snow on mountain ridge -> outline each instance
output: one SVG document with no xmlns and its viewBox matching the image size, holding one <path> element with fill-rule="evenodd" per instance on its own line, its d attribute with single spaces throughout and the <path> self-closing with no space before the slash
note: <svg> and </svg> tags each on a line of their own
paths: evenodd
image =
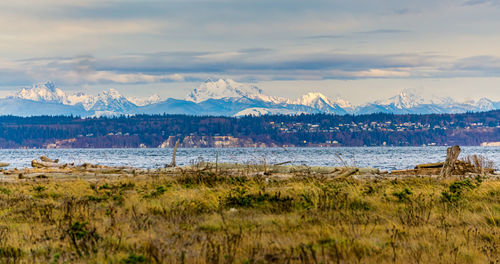
<svg viewBox="0 0 500 264">
<path fill-rule="evenodd" d="M 104 91 L 100 93 L 96 96 L 92 98 L 92 105 L 89 109 L 96 111 L 110 111 L 120 113 L 133 109 L 137 106 L 131 102 L 125 97 L 118 92 L 117 90 L 113 89 L 109 89 L 108 91 Z"/>
<path fill-rule="evenodd" d="M 207 113 L 225 115 L 248 115 L 314 113 L 345 114 L 368 114 L 373 113 L 414 114 L 449 113 L 461 113 L 469 111 L 485 111 L 500 109 L 500 103 L 484 98 L 474 101 L 458 102 L 449 97 L 436 97 L 426 100 L 414 93 L 404 90 L 389 99 L 377 101 L 358 106 L 354 106 L 342 99 L 338 98 L 332 99 L 319 92 L 309 92 L 294 100 L 283 97 L 271 96 L 267 95 L 255 85 L 239 83 L 230 79 L 220 79 L 216 81 L 208 80 L 192 91 L 188 96 L 188 100 L 163 100 L 156 94 L 149 97 L 131 97 L 127 98 L 114 89 L 101 92 L 97 95 L 88 95 L 82 92 L 70 94 L 65 92 L 58 88 L 51 82 L 36 84 L 29 88 L 23 88 L 15 94 L 12 98 L 34 101 L 47 104 L 38 104 L 45 105 L 58 104 L 75 107 L 72 111 L 80 113 L 87 111 L 87 115 L 109 115 L 143 113 L 181 113 L 185 114 L 202 113 Z M 40 111 L 32 110 L 35 116 Z M 65 110 L 70 112 L 70 107 Z M 153 107 L 147 108 L 150 104 Z"/>
<path fill-rule="evenodd" d="M 157 94 L 153 94 L 152 96 L 146 97 L 127 97 L 128 100 L 138 106 L 144 106 L 157 103 L 162 101 L 162 98 Z"/>
<path fill-rule="evenodd" d="M 31 88 L 23 88 L 13 96 L 17 98 L 30 100 L 34 101 L 38 101 L 55 102 L 66 104 L 68 103 L 66 95 L 63 91 L 58 88 L 56 88 L 53 82 L 49 82 L 45 83 L 34 84 Z"/>
<path fill-rule="evenodd" d="M 294 101 L 292 102 L 295 104 L 304 105 L 313 107 L 316 105 L 326 104 L 332 107 L 351 108 L 352 108 L 352 105 L 347 101 L 340 98 L 333 100 L 321 93 L 317 92 L 310 92 L 305 94 L 301 97 Z"/>
<path fill-rule="evenodd" d="M 386 100 L 381 101 L 377 101 L 376 104 L 385 105 L 393 105 L 397 108 L 399 109 L 403 109 L 412 108 L 425 103 L 425 100 L 421 97 L 415 94 L 408 91 L 403 90 L 397 95 Z"/>
<path fill-rule="evenodd" d="M 79 93 L 71 94 L 66 96 L 68 104 L 69 105 L 75 105 L 79 104 L 83 105 L 84 109 L 87 110 L 91 109 L 91 108 L 95 101 L 93 96 L 90 96 L 82 92 L 77 92 Z"/>
<path fill-rule="evenodd" d="M 217 81 L 213 81 L 209 79 L 202 84 L 197 88 L 193 89 L 193 90 L 187 97 L 187 101 L 192 101 L 197 103 L 211 99 L 233 98 L 236 97 L 249 97 L 253 98 L 259 95 L 263 94 L 262 90 L 256 86 L 242 84 L 230 79 L 220 79 Z"/>
<path fill-rule="evenodd" d="M 129 110 L 137 106 L 131 102 L 117 91 L 118 90 L 112 88 L 107 91 L 104 91 L 95 96 L 80 92 L 73 94 L 68 94 L 56 87 L 53 82 L 48 82 L 46 83 L 33 85 L 31 88 L 23 88 L 12 97 L 16 98 L 30 100 L 40 102 L 51 102 L 60 103 L 66 105 L 73 105 L 81 104 L 85 110 L 100 111 L 120 111 Z"/>
<path fill-rule="evenodd" d="M 474 106 L 483 111 L 486 111 L 493 110 L 496 108 L 496 104 L 499 104 L 494 102 L 493 101 L 486 98 L 482 98 L 475 102 L 473 102 Z"/>
</svg>

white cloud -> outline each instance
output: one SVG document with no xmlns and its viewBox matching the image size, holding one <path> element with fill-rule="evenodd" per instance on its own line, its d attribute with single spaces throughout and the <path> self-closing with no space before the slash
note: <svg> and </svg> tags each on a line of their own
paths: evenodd
<svg viewBox="0 0 500 264">
<path fill-rule="evenodd" d="M 184 80 L 183 76 L 179 74 L 165 75 L 152 75 L 137 73 L 128 73 L 130 74 L 117 73 L 106 71 L 98 71 L 92 73 L 85 77 L 82 81 L 86 81 L 92 83 L 98 83 L 109 82 L 125 84 L 134 83 L 152 83 L 170 81 L 182 81 Z"/>
<path fill-rule="evenodd" d="M 253 81 L 345 79 L 356 80 L 444 78 L 498 76 L 499 36 L 500 19 L 496 0 L 385 1 L 301 0 L 219 0 L 215 1 L 195 0 L 94 0 L 68 1 L 64 0 L 5 0 L 0 12 L 0 58 L 0 79 L 5 83 L 28 83 L 51 79 L 57 82 L 78 85 L 118 84 L 123 85 L 134 83 L 163 84 L 167 82 L 185 82 L 212 77 L 225 77 Z"/>
<path fill-rule="evenodd" d="M 356 72 L 351 75 L 354 77 L 409 77 L 411 76 L 410 72 L 406 71 L 398 70 L 375 69 L 370 69 L 366 71 L 364 71 Z"/>
</svg>

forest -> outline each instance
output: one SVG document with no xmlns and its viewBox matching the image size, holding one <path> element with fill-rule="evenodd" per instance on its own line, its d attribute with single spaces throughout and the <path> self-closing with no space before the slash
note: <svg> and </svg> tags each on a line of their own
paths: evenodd
<svg viewBox="0 0 500 264">
<path fill-rule="evenodd" d="M 175 115 L 146 115 L 82 118 L 75 116 L 42 116 L 30 117 L 0 116 L 0 148 L 39 148 L 56 147 L 79 148 L 116 148 L 157 147 L 170 138 L 178 139 L 182 142 L 188 138 L 208 138 L 228 136 L 266 146 L 301 146 L 305 147 L 322 146 L 379 146 L 383 145 L 396 146 L 445 145 L 479 145 L 484 142 L 500 142 L 500 110 L 486 112 L 454 114 L 410 115 L 376 114 L 364 115 L 331 115 L 327 114 L 299 115 L 277 115 L 230 117 Z M 201 147 L 212 147 L 209 143 Z"/>
</svg>

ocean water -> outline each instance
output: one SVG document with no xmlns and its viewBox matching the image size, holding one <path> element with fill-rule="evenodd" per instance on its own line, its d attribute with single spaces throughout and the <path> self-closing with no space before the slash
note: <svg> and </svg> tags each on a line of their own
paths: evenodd
<svg viewBox="0 0 500 264">
<path fill-rule="evenodd" d="M 178 149 L 176 161 L 179 166 L 192 164 L 199 161 L 222 162 L 245 164 L 274 164 L 288 161 L 295 165 L 322 166 L 341 166 L 346 165 L 364 167 L 371 167 L 388 170 L 412 168 L 417 164 L 442 161 L 446 158 L 446 147 L 336 147 L 334 148 L 228 148 Z M 42 155 L 46 155 L 54 159 L 58 158 L 62 162 L 80 164 L 87 162 L 113 166 L 129 166 L 141 168 L 160 168 L 171 161 L 173 149 L 27 149 L 2 149 L 0 153 L 0 162 L 7 162 L 11 163 L 10 167 L 22 168 L 31 166 L 31 160 L 36 159 Z M 497 170 L 500 169 L 500 147 L 462 147 L 461 157 L 472 154 L 481 154 L 494 162 Z"/>
</svg>

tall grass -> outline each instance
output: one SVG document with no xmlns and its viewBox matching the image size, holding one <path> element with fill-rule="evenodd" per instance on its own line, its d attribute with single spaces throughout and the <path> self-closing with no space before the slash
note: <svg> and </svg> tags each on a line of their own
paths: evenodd
<svg viewBox="0 0 500 264">
<path fill-rule="evenodd" d="M 258 167 L 242 166 L 231 169 L 220 165 L 216 168 L 201 166 L 179 169 L 173 173 L 101 178 L 86 180 L 71 179 L 61 180 L 53 179 L 21 180 L 0 184 L 0 263 L 246 263 L 494 263 L 500 261 L 500 180 L 479 178 L 466 180 L 420 178 L 357 180 L 347 178 L 334 179 L 302 169 L 287 177 L 266 168 L 266 175 Z"/>
</svg>

